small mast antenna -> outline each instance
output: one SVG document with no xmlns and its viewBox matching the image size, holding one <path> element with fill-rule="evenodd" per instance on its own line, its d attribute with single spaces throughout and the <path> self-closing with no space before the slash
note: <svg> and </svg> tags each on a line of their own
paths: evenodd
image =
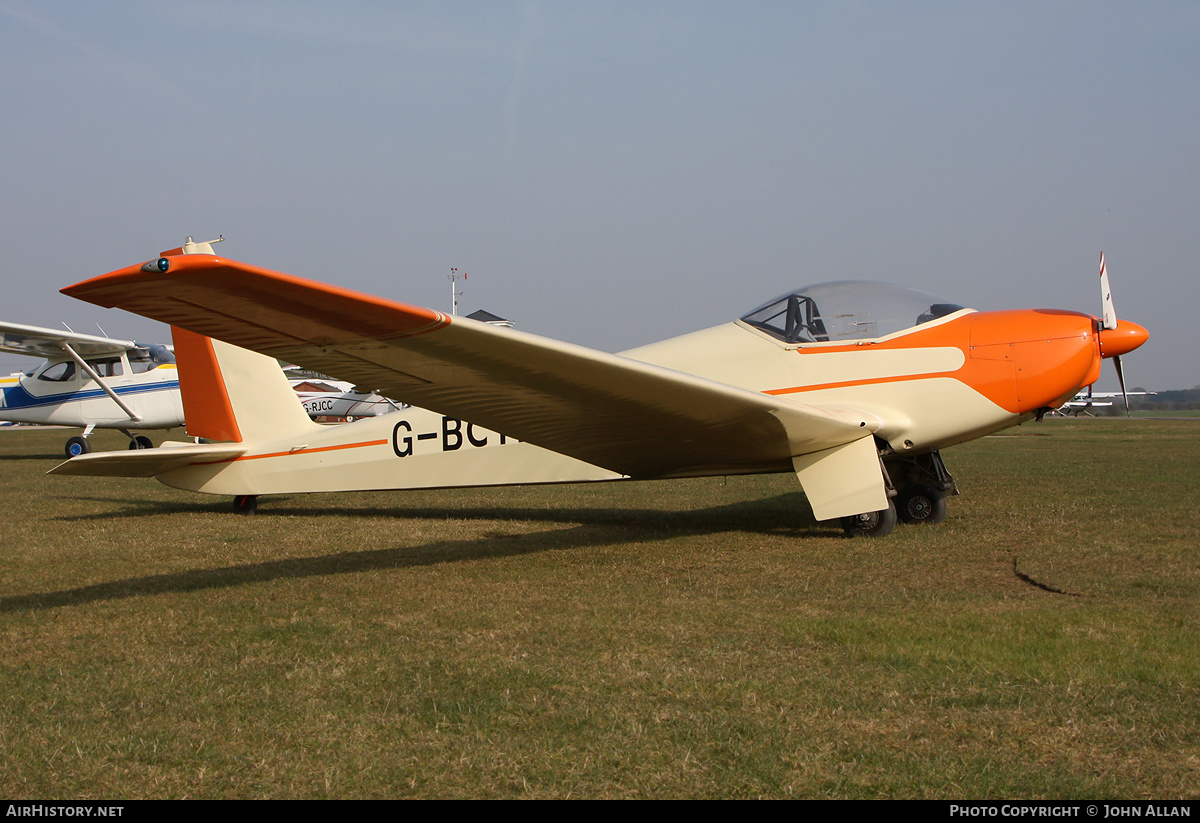
<svg viewBox="0 0 1200 823">
<path fill-rule="evenodd" d="M 460 275 L 457 267 L 451 267 L 451 273 L 448 277 L 452 286 L 451 304 L 452 310 L 452 315 L 458 316 L 458 298 L 464 293 L 457 290 L 457 281 Z M 467 273 L 461 273 L 461 279 L 465 281 L 467 278 Z"/>
</svg>

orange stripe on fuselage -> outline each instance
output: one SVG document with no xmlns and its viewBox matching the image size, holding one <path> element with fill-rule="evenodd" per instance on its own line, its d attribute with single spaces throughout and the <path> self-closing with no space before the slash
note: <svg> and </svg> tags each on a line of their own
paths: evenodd
<svg viewBox="0 0 1200 823">
<path fill-rule="evenodd" d="M 302 455 L 381 445 L 386 445 L 389 441 L 384 439 L 369 441 L 365 441 L 354 443 L 311 448 L 305 447 L 279 452 L 250 455 L 243 455 L 216 461 L 199 461 L 191 465 L 212 465 L 249 460 Z"/>
<path fill-rule="evenodd" d="M 956 376 L 956 372 L 933 372 L 929 373 L 910 375 L 902 375 L 827 383 L 768 390 L 762 393 L 774 396 L 855 386 L 871 385 L 928 379 L 937 377 Z"/>
<path fill-rule="evenodd" d="M 1005 410 L 1014 414 L 1033 411 L 1073 395 L 1079 388 L 1095 380 L 1100 361 L 1094 318 L 1080 313 L 1054 310 L 1035 309 L 971 313 L 941 324 L 885 340 L 831 346 L 818 344 L 798 347 L 796 353 L 805 357 L 820 357 L 823 353 L 889 350 L 912 350 L 914 358 L 919 358 L 923 349 L 958 348 L 964 353 L 964 363 L 959 369 L 768 389 L 765 394 L 778 395 L 948 377 L 969 386 Z"/>
</svg>

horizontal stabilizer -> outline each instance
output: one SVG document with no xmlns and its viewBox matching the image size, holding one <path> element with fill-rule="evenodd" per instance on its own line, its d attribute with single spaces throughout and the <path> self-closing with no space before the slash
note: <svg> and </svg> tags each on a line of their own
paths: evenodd
<svg viewBox="0 0 1200 823">
<path fill-rule="evenodd" d="M 207 463 L 233 459 L 245 452 L 246 448 L 238 444 L 198 444 L 165 442 L 159 448 L 113 452 L 98 452 L 77 456 L 54 467 L 47 473 L 64 475 L 97 476 L 151 477 L 198 463 Z"/>
</svg>

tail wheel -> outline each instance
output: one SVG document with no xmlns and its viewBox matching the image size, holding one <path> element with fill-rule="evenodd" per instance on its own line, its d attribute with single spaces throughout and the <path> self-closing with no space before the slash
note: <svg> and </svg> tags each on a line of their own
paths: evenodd
<svg viewBox="0 0 1200 823">
<path fill-rule="evenodd" d="M 91 452 L 92 448 L 90 442 L 85 438 L 81 436 L 74 436 L 67 441 L 65 447 L 65 453 L 68 458 L 79 456 Z"/>
<path fill-rule="evenodd" d="M 841 524 L 848 537 L 884 537 L 891 533 L 897 524 L 897 509 L 894 503 L 889 500 L 888 507 L 883 510 L 848 516 L 841 518 Z"/>
<path fill-rule="evenodd" d="M 897 496 L 896 503 L 899 519 L 904 523 L 934 525 L 940 523 L 946 518 L 947 506 L 944 494 L 932 486 L 921 483 L 914 483 L 903 488 Z"/>
<path fill-rule="evenodd" d="M 257 495 L 239 495 L 234 497 L 233 506 L 235 513 L 246 515 L 255 514 L 257 507 Z"/>
</svg>

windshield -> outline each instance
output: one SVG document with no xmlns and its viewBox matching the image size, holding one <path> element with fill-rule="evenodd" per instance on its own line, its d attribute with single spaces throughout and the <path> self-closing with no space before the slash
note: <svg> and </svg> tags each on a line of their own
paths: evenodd
<svg viewBox="0 0 1200 823">
<path fill-rule="evenodd" d="M 770 301 L 742 317 L 742 321 L 788 343 L 815 342 L 866 339 L 888 335 L 958 311 L 964 307 L 930 294 L 900 286 L 864 281 L 844 281 L 820 284 L 800 289 Z"/>
<path fill-rule="evenodd" d="M 134 348 L 129 350 L 128 355 L 131 371 L 136 374 L 152 370 L 161 365 L 174 363 L 175 359 L 172 351 L 165 345 L 155 344 L 149 345 L 139 344 Z"/>
</svg>

